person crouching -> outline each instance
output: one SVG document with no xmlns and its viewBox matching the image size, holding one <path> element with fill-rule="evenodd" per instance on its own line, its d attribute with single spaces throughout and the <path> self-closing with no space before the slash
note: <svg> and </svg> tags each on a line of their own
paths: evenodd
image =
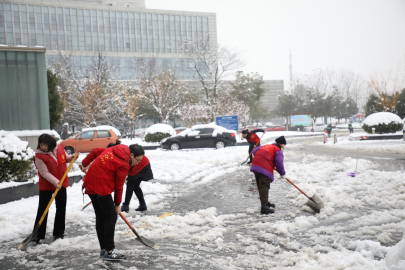
<svg viewBox="0 0 405 270">
<path fill-rule="evenodd" d="M 127 184 L 125 200 L 122 206 L 121 210 L 125 212 L 129 212 L 129 206 L 131 198 L 134 192 L 139 202 L 139 206 L 134 210 L 139 211 L 146 211 L 147 208 L 143 193 L 140 185 L 142 181 L 147 181 L 153 178 L 153 174 L 149 160 L 144 154 L 145 154 L 144 150 L 142 146 L 138 145 L 137 150 L 135 156 L 137 163 L 131 169 L 127 178 Z"/>
</svg>

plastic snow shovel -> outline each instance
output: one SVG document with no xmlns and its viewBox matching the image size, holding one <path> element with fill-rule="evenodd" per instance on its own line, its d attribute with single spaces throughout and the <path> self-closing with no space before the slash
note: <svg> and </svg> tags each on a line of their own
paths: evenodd
<svg viewBox="0 0 405 270">
<path fill-rule="evenodd" d="M 137 237 L 136 239 L 144 245 L 153 249 L 155 249 L 156 246 L 154 242 L 139 235 L 135 229 L 127 219 L 123 213 L 121 212 L 120 211 L 119 215 L 121 218 L 128 226 L 131 230 L 136 236 Z"/>
<path fill-rule="evenodd" d="M 60 181 L 60 183 L 56 189 L 53 193 L 51 198 L 48 203 L 48 204 L 41 217 L 37 224 L 35 226 L 32 233 L 27 237 L 24 239 L 22 243 L 18 245 L 18 249 L 25 250 L 27 246 L 32 240 L 36 239 L 39 228 L 48 212 L 50 207 L 62 186 L 69 172 L 73 166 L 74 162 L 75 162 L 79 155 L 79 153 L 75 153 L 71 161 L 70 162 L 68 167 L 65 172 Z"/>
<path fill-rule="evenodd" d="M 309 199 L 306 204 L 309 207 L 315 212 L 318 213 L 320 213 L 320 208 L 321 210 L 324 206 L 324 204 L 319 197 L 315 194 L 311 197 L 310 197 L 301 189 L 294 183 L 289 179 L 287 178 L 285 178 L 287 182 L 293 186 L 305 196 Z"/>
</svg>

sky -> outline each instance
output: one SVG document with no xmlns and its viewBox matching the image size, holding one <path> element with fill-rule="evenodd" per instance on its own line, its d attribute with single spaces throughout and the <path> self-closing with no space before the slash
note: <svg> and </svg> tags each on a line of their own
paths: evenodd
<svg viewBox="0 0 405 270">
<path fill-rule="evenodd" d="M 218 43 L 233 51 L 238 52 L 245 65 L 242 69 L 248 72 L 257 72 L 267 79 L 282 79 L 288 81 L 289 75 L 289 52 L 291 51 L 294 76 L 309 74 L 318 69 L 326 69 L 338 71 L 349 71 L 359 74 L 366 79 L 381 75 L 397 73 L 401 70 L 405 71 L 405 1 L 401 0 L 247 0 L 146 0 L 146 8 L 215 12 L 217 16 Z"/>
</svg>

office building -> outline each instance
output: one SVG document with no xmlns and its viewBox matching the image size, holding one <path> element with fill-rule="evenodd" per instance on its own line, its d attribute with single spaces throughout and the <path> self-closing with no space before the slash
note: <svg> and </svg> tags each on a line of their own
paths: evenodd
<svg viewBox="0 0 405 270">
<path fill-rule="evenodd" d="M 207 42 L 210 48 L 215 48 L 217 41 L 215 13 L 145 9 L 145 0 L 81 0 L 3 0 L 0 4 L 0 44 L 12 46 L 45 47 L 48 66 L 60 60 L 61 55 L 68 56 L 74 68 L 81 74 L 85 74 L 88 67 L 94 64 L 100 53 L 113 68 L 113 78 L 117 80 L 135 80 L 140 77 L 141 65 L 151 65 L 159 72 L 170 69 L 174 71 L 178 79 L 187 80 L 194 80 L 194 75 L 192 55 L 188 52 L 185 45 Z"/>
</svg>

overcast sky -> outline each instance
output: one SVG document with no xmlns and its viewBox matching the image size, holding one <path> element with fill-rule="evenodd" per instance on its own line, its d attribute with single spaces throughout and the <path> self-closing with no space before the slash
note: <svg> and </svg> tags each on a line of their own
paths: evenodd
<svg viewBox="0 0 405 270">
<path fill-rule="evenodd" d="M 146 0 L 147 8 L 216 12 L 217 16 L 217 27 L 219 44 L 239 53 L 245 64 L 244 70 L 250 72 L 257 72 L 263 75 L 265 79 L 283 79 L 288 81 L 289 49 L 292 53 L 294 74 L 307 74 L 319 68 L 323 68 L 352 71 L 361 74 L 366 80 L 377 74 L 392 72 L 400 68 L 405 70 L 405 0 L 223 0 Z"/>
</svg>

